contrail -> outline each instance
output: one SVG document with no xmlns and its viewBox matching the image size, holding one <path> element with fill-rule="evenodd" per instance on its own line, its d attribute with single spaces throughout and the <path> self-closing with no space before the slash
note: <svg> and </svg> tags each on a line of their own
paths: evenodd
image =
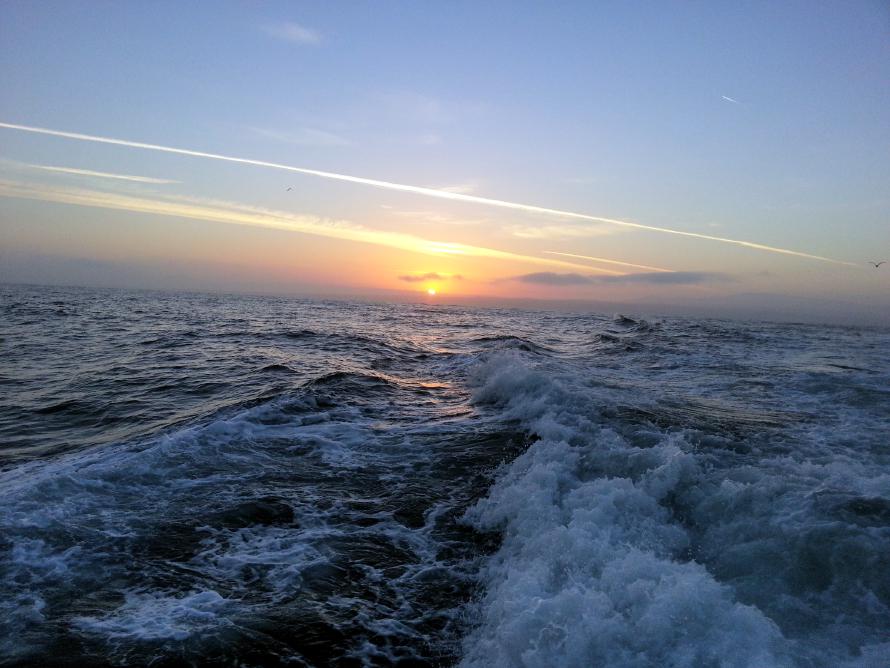
<svg viewBox="0 0 890 668">
<path fill-rule="evenodd" d="M 544 253 L 554 255 L 589 260 L 597 262 L 604 263 L 649 270 L 657 272 L 661 272 L 674 273 L 674 270 L 651 266 L 631 263 L 590 256 L 568 253 L 552 251 L 543 251 Z"/>
<path fill-rule="evenodd" d="M 737 100 L 731 97 L 723 95 L 720 95 L 722 99 L 731 103 L 737 104 L 741 103 Z"/>
<path fill-rule="evenodd" d="M 15 130 L 79 140 L 123 146 L 270 168 L 310 175 L 331 179 L 438 198 L 575 219 L 606 223 L 619 226 L 682 236 L 737 245 L 758 250 L 805 258 L 847 266 L 859 266 L 852 263 L 816 255 L 751 242 L 665 228 L 556 209 L 494 199 L 424 187 L 408 185 L 262 161 L 152 144 L 1 122 L 0 127 Z"/>
<path fill-rule="evenodd" d="M 83 176 L 96 177 L 145 183 L 154 184 L 169 184 L 180 183 L 177 181 L 168 179 L 149 177 L 130 175 L 125 175 L 103 172 L 75 168 L 41 165 L 27 165 L 33 168 L 48 171 Z"/>
</svg>

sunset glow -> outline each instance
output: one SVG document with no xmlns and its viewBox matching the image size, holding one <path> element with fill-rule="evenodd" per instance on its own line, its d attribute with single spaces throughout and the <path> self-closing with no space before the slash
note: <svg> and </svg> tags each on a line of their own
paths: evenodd
<svg viewBox="0 0 890 668">
<path fill-rule="evenodd" d="M 637 60 L 653 48 L 636 30 L 625 31 L 597 21 L 549 25 L 545 10 L 530 11 L 528 27 L 548 25 L 552 66 L 521 54 L 519 68 L 554 95 L 530 95 L 530 81 L 515 77 L 508 34 L 481 32 L 446 65 L 439 47 L 409 56 L 444 78 L 401 79 L 389 65 L 405 61 L 397 47 L 408 33 L 394 32 L 390 45 L 339 42 L 357 27 L 337 26 L 344 16 L 318 7 L 317 27 L 297 29 L 301 22 L 246 14 L 231 24 L 199 16 L 209 31 L 193 42 L 167 41 L 162 58 L 141 60 L 124 80 L 116 68 L 133 53 L 100 40 L 103 57 L 82 46 L 95 27 L 70 10 L 67 23 L 50 10 L 4 9 L 20 31 L 4 35 L 5 106 L 0 115 L 0 242 L 3 248 L 0 279 L 21 282 L 61 282 L 403 298 L 446 293 L 455 300 L 481 298 L 709 305 L 722 309 L 735 294 L 861 303 L 863 312 L 878 313 L 887 299 L 886 270 L 868 271 L 864 260 L 890 246 L 886 185 L 888 126 L 878 120 L 890 106 L 881 69 L 860 80 L 822 72 L 809 51 L 790 61 L 779 39 L 760 52 L 762 80 L 751 79 L 748 60 L 720 51 L 718 82 L 690 69 L 681 49 L 660 54 L 675 80 L 671 87 Z M 852 63 L 885 63 L 883 40 L 845 42 Z M 90 96 L 71 91 L 59 105 L 51 82 L 80 80 L 90 71 Z M 181 79 L 169 79 L 170 66 L 199 62 L 209 52 L 219 60 L 211 70 L 187 66 Z M 106 9 L 108 20 L 130 36 L 134 10 Z M 461 45 L 478 27 L 468 5 L 454 39 Z M 49 69 L 43 49 L 65 48 L 66 60 Z M 718 23 L 728 45 L 745 28 Z M 829 20 L 803 29 L 818 44 Z M 506 75 L 503 91 L 482 83 Z M 690 25 L 664 12 L 663 25 Z M 236 48 L 232 33 L 250 41 L 250 49 Z M 821 118 L 826 123 L 794 124 L 798 118 Z M 634 11 L 616 9 L 632 26 Z M 837 96 L 815 93 L 833 85 Z M 861 108 L 836 102 L 856 98 Z M 144 33 L 149 43 L 163 34 Z M 852 127 L 864 138 L 852 142 Z M 441 14 L 443 28 L 454 18 Z"/>
</svg>

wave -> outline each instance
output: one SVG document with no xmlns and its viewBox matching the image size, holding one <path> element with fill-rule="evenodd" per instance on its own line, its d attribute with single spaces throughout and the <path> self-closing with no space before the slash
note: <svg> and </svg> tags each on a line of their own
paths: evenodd
<svg viewBox="0 0 890 668">
<path fill-rule="evenodd" d="M 271 655 L 316 666 L 352 659 L 372 665 L 403 661 L 453 663 L 463 629 L 462 604 L 472 593 L 479 560 L 494 548 L 488 534 L 478 534 L 457 523 L 465 508 L 484 492 L 499 461 L 523 445 L 512 433 L 480 432 L 480 425 L 467 422 L 465 399 L 452 396 L 448 384 L 406 381 L 358 372 L 332 372 L 257 405 L 226 409 L 195 424 L 142 440 L 25 464 L 0 474 L 0 583 L 0 658 L 7 661 L 40 662 L 48 646 L 60 642 L 115 663 L 145 664 L 175 655 L 191 660 L 257 653 L 257 663 L 266 663 Z M 429 400 L 415 401 L 420 390 Z"/>
<path fill-rule="evenodd" d="M 814 668 L 890 665 L 885 623 L 890 615 L 890 479 L 886 468 L 887 333 L 670 319 L 648 322 L 633 318 L 244 298 L 61 292 L 83 324 L 74 331 L 54 314 L 56 298 L 33 297 L 46 317 L 19 314 L 0 326 L 8 351 L 1 381 L 14 390 L 0 405 L 0 663 L 40 665 L 218 663 L 322 665 L 663 666 L 796 666 Z"/>
<path fill-rule="evenodd" d="M 494 347 L 500 349 L 514 349 L 526 352 L 538 354 L 552 354 L 554 350 L 546 346 L 534 342 L 528 339 L 513 335 L 495 335 L 493 336 L 485 336 L 472 339 L 472 343 L 481 344 L 485 347 Z"/>
<path fill-rule="evenodd" d="M 719 460 L 699 447 L 711 437 L 699 431 L 653 430 L 650 421 L 628 424 L 614 404 L 621 400 L 612 389 L 581 381 L 573 367 L 537 366 L 512 351 L 491 357 L 476 373 L 475 402 L 496 407 L 538 437 L 508 468 L 486 497 L 468 511 L 464 520 L 479 530 L 503 532 L 503 545 L 482 569 L 485 592 L 475 604 L 476 626 L 465 640 L 463 666 L 720 666 L 857 665 L 861 657 L 887 656 L 880 616 L 890 611 L 886 577 L 890 541 L 864 528 L 884 516 L 885 502 L 853 500 L 840 507 L 853 518 L 826 525 L 807 499 L 808 480 L 816 475 L 840 485 L 837 469 L 779 457 L 759 463 L 723 454 Z M 858 473 L 887 492 L 890 480 L 864 464 Z"/>
<path fill-rule="evenodd" d="M 260 370 L 260 372 L 265 373 L 295 373 L 295 370 L 291 367 L 284 364 L 274 363 L 263 366 Z"/>
<path fill-rule="evenodd" d="M 615 324 L 629 330 L 645 332 L 656 330 L 660 327 L 660 323 L 656 322 L 651 322 L 641 318 L 635 319 L 625 315 L 620 314 L 616 314 L 611 321 Z"/>
</svg>

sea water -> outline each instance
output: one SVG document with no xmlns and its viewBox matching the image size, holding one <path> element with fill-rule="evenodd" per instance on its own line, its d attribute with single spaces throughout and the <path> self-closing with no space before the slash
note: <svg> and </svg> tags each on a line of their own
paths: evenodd
<svg viewBox="0 0 890 668">
<path fill-rule="evenodd" d="M 0 657 L 2 665 L 581 666 L 889 666 L 890 659 L 890 331 L 877 329 L 416 305 L 377 304 L 284 298 L 5 286 L 0 291 Z"/>
</svg>

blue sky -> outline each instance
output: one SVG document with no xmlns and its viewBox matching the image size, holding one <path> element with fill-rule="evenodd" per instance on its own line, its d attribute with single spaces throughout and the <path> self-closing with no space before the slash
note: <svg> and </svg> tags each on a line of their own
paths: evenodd
<svg viewBox="0 0 890 668">
<path fill-rule="evenodd" d="M 890 5 L 866 2 L 656 3 L 235 3 L 6 2 L 0 8 L 0 121 L 166 145 L 461 192 L 803 251 L 861 265 L 875 253 L 890 253 Z M 890 283 L 861 269 L 845 269 L 698 240 L 589 225 L 587 233 L 566 232 L 567 220 L 442 201 L 270 171 L 0 129 L 0 178 L 55 187 L 236 203 L 529 256 L 555 250 L 724 277 L 709 287 L 696 282 L 693 297 L 752 292 L 883 301 Z M 262 263 L 271 266 L 269 284 L 394 286 L 368 277 L 376 271 L 442 270 L 435 262 L 390 255 L 368 260 L 358 273 L 284 275 L 268 247 L 290 242 L 299 261 L 305 245 L 330 259 L 362 255 L 335 240 L 273 241 L 266 230 L 251 229 L 248 242 L 229 230 L 197 233 L 199 222 L 164 219 L 16 196 L 0 198 L 0 240 L 13 252 L 123 263 L 159 263 L 166 244 L 178 247 L 169 262 L 208 263 L 204 282 L 212 286 L 213 267 L 195 239 L 220 234 L 213 262 L 248 267 L 262 284 Z M 444 267 L 468 275 L 463 291 L 502 293 L 505 279 L 533 271 L 491 260 L 486 267 Z M 644 298 L 638 283 L 625 294 L 596 280 L 588 284 L 553 286 L 535 296 Z M 37 170 L 22 165 L 43 165 L 178 181 L 167 186 Z M 656 288 L 680 299 L 683 288 L 663 282 Z M 246 243 L 257 265 L 236 255 Z"/>
</svg>

